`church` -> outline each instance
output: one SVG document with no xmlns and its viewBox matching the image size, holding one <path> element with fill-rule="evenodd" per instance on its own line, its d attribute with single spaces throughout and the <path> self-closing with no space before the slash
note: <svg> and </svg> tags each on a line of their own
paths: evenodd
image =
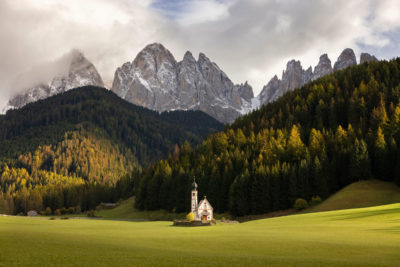
<svg viewBox="0 0 400 267">
<path fill-rule="evenodd" d="M 201 200 L 198 204 L 198 194 L 197 187 L 198 187 L 195 181 L 192 183 L 191 200 L 191 211 L 194 215 L 194 220 L 200 221 L 207 222 L 211 221 L 213 218 L 213 209 L 211 205 L 207 199 L 205 195 L 203 200 Z"/>
</svg>

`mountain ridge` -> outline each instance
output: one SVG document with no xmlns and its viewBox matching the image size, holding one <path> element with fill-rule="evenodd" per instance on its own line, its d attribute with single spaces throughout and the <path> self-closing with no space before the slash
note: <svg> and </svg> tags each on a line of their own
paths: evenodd
<svg viewBox="0 0 400 267">
<path fill-rule="evenodd" d="M 311 81 L 318 79 L 335 71 L 338 71 L 357 64 L 356 56 L 353 50 L 349 48 L 347 48 L 342 51 L 334 65 L 332 67 L 331 61 L 326 53 L 321 55 L 318 62 L 313 71 L 311 66 L 306 70 L 301 66 L 301 62 L 293 59 L 288 62 L 286 66 L 286 70 L 283 71 L 281 80 L 275 74 L 263 88 L 257 97 L 259 100 L 260 106 L 274 101 L 287 92 L 300 87 Z M 367 53 L 361 53 L 360 58 L 360 64 L 371 61 L 379 61 L 376 57 Z"/>
<path fill-rule="evenodd" d="M 20 108 L 29 103 L 37 101 L 79 87 L 89 85 L 93 86 L 104 87 L 104 83 L 96 68 L 83 54 L 83 53 L 77 50 L 72 50 L 69 55 L 70 59 L 68 70 L 66 74 L 59 74 L 54 77 L 47 83 L 40 83 L 32 87 L 27 89 L 11 98 L 3 110 L 3 113 L 10 109 Z"/>
<path fill-rule="evenodd" d="M 231 123 L 238 117 L 248 113 L 264 104 L 274 101 L 285 93 L 333 72 L 357 64 L 356 57 L 353 50 L 349 48 L 344 49 L 333 65 L 327 54 L 321 54 L 318 63 L 313 70 L 311 66 L 304 70 L 300 61 L 292 59 L 288 61 L 281 77 L 274 75 L 257 96 L 254 96 L 253 89 L 248 83 L 234 84 L 223 70 L 203 53 L 199 53 L 197 61 L 193 56 L 191 52 L 187 51 L 179 62 L 174 58 L 173 54 L 160 43 L 153 43 L 148 45 L 140 51 L 132 62 L 126 62 L 116 69 L 110 90 L 129 102 L 160 112 L 178 110 L 200 110 L 210 115 L 223 123 Z M 104 86 L 104 82 L 98 73 L 94 65 L 85 58 L 81 52 L 74 51 L 68 75 L 57 76 L 48 84 L 43 84 L 33 87 L 11 99 L 5 109 L 18 108 L 28 103 L 84 85 Z M 378 61 L 376 57 L 367 53 L 361 53 L 359 62 Z"/>
<path fill-rule="evenodd" d="M 8 151 L 13 146 L 5 145 L 6 141 L 12 140 L 17 137 L 29 135 L 35 129 L 46 129 L 46 127 L 55 127 L 61 122 L 60 133 L 63 137 L 63 131 L 71 130 L 70 126 L 85 123 L 93 124 L 97 127 L 105 127 L 110 137 L 119 136 L 135 147 L 140 145 L 139 136 L 147 143 L 150 147 L 158 144 L 162 147 L 160 151 L 143 158 L 150 158 L 154 156 L 154 159 L 167 156 L 167 153 L 172 151 L 175 144 L 182 144 L 186 139 L 193 144 L 197 143 L 210 132 L 222 129 L 222 124 L 211 117 L 199 111 L 179 111 L 164 113 L 159 113 L 130 103 L 120 98 L 109 90 L 103 88 L 91 86 L 79 87 L 51 97 L 30 103 L 19 109 L 10 110 L 4 115 L 0 115 L 0 126 L 3 130 L 0 135 L 0 143 L 2 147 L 0 157 L 7 155 L 12 156 Z M 26 149 L 31 145 L 35 148 L 42 144 L 31 141 L 27 146 L 17 146 Z M 135 125 L 139 123 L 150 124 L 141 130 Z M 161 138 L 169 138 L 173 142 L 162 141 Z M 167 130 L 163 135 L 158 133 L 160 129 Z M 117 123 L 117 127 L 110 127 L 111 122 Z M 192 125 L 192 121 L 197 121 L 197 127 Z M 54 129 L 50 132 L 56 134 L 58 130 Z M 185 115 L 194 118 L 191 120 L 185 117 Z M 134 142 L 132 138 L 139 139 Z M 110 118 L 110 123 L 105 119 Z"/>
<path fill-rule="evenodd" d="M 169 50 L 159 43 L 154 43 L 146 46 L 135 58 L 131 63 L 127 62 L 116 70 L 111 90 L 121 97 L 131 102 L 154 110 L 161 111 L 174 109 L 188 110 L 193 109 L 202 111 L 225 123 L 230 123 L 238 116 L 246 113 L 252 109 L 251 99 L 254 95 L 251 87 L 247 82 L 236 86 L 223 71 L 203 53 L 199 53 L 197 61 L 189 50 L 178 63 Z"/>
<path fill-rule="evenodd" d="M 189 148 L 198 144 L 209 134 L 223 129 L 223 124 L 201 111 L 177 111 L 161 113 L 127 102 L 108 90 L 98 87 L 86 86 L 61 93 L 26 105 L 20 109 L 10 110 L 4 115 L 0 115 L 0 213 L 14 214 L 25 213 L 32 209 L 39 211 L 47 209 L 56 213 L 57 209 L 69 208 L 78 212 L 94 209 L 101 202 L 115 202 L 130 195 L 133 189 L 133 176 L 143 168 L 170 155 L 179 155 L 179 146 Z M 7 200 L 7 205 L 2 207 L 3 195 Z"/>
</svg>

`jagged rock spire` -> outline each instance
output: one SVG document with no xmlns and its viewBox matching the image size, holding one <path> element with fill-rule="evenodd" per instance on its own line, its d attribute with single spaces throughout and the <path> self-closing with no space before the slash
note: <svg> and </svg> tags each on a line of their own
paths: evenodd
<svg viewBox="0 0 400 267">
<path fill-rule="evenodd" d="M 332 72 L 333 71 L 332 67 L 331 62 L 327 54 L 326 53 L 320 56 L 318 65 L 315 67 L 314 72 L 312 76 L 312 80 L 314 80 L 326 75 Z"/>
<path fill-rule="evenodd" d="M 354 65 L 358 64 L 357 63 L 356 57 L 354 52 L 351 48 L 347 48 L 345 49 L 344 49 L 338 58 L 334 65 L 334 71 L 340 70 L 348 67 Z"/>
<path fill-rule="evenodd" d="M 246 83 L 242 85 L 235 85 L 223 71 L 203 53 L 200 53 L 197 61 L 189 51 L 185 53 L 182 61 L 177 62 L 171 53 L 161 44 L 155 43 L 147 46 L 141 51 L 132 63 L 127 63 L 117 69 L 111 90 L 121 97 L 130 102 L 158 111 L 177 110 L 200 110 L 205 112 L 222 122 L 229 123 L 234 121 L 238 116 L 251 110 L 253 94 L 251 86 Z"/>
<path fill-rule="evenodd" d="M 376 56 L 371 55 L 368 53 L 361 53 L 360 58 L 360 64 L 362 64 L 366 62 L 371 62 L 371 61 L 375 62 L 379 60 L 375 57 Z"/>
<path fill-rule="evenodd" d="M 299 61 L 294 60 L 288 61 L 286 69 L 282 75 L 282 79 L 279 79 L 276 75 L 265 85 L 260 93 L 257 97 L 258 100 L 261 105 L 274 101 L 288 91 L 290 91 L 302 86 L 310 81 L 314 80 L 329 74 L 334 71 L 343 69 L 353 65 L 357 64 L 356 58 L 353 50 L 349 48 L 345 48 L 342 52 L 335 63 L 333 69 L 331 63 L 331 62 L 327 54 L 322 54 L 319 59 L 319 62 L 312 73 L 311 67 L 304 71 Z M 371 61 L 377 61 L 377 58 L 367 53 L 362 53 L 360 59 L 360 63 Z"/>
</svg>

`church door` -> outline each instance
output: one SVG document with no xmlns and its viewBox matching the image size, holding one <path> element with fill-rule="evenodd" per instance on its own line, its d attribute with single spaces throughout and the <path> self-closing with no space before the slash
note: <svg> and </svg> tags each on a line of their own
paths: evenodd
<svg viewBox="0 0 400 267">
<path fill-rule="evenodd" d="M 207 221 L 207 215 L 203 215 L 203 221 Z"/>
</svg>

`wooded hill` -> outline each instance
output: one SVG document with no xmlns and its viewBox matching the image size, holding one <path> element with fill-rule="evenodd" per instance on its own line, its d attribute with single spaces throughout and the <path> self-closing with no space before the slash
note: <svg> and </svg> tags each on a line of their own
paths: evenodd
<svg viewBox="0 0 400 267">
<path fill-rule="evenodd" d="M 108 90 L 89 86 L 71 90 L 59 95 L 27 105 L 21 109 L 8 111 L 6 115 L 0 115 L 0 212 L 14 213 L 25 212 L 30 209 L 41 210 L 49 206 L 52 210 L 64 207 L 79 207 L 84 210 L 92 208 L 101 201 L 116 201 L 120 196 L 132 194 L 132 183 L 129 178 L 133 172 L 171 154 L 186 141 L 188 145 L 196 145 L 209 133 L 223 130 L 223 125 L 211 117 L 200 111 L 177 111 L 161 114 L 126 102 Z M 125 179 L 120 180 L 125 175 Z"/>
<path fill-rule="evenodd" d="M 199 195 L 206 195 L 216 212 L 228 212 L 237 216 L 262 213 L 291 208 L 297 198 L 303 198 L 308 201 L 314 196 L 325 198 L 347 185 L 355 181 L 372 178 L 400 183 L 400 58 L 389 62 L 373 62 L 351 67 L 321 78 L 285 95 L 274 102 L 238 119 L 224 131 L 210 136 L 199 147 L 192 149 L 186 145 L 181 146 L 179 155 L 163 160 L 144 170 L 136 183 L 136 207 L 140 209 L 163 209 L 180 212 L 189 210 L 190 196 L 190 185 L 195 175 L 199 188 Z"/>
</svg>

